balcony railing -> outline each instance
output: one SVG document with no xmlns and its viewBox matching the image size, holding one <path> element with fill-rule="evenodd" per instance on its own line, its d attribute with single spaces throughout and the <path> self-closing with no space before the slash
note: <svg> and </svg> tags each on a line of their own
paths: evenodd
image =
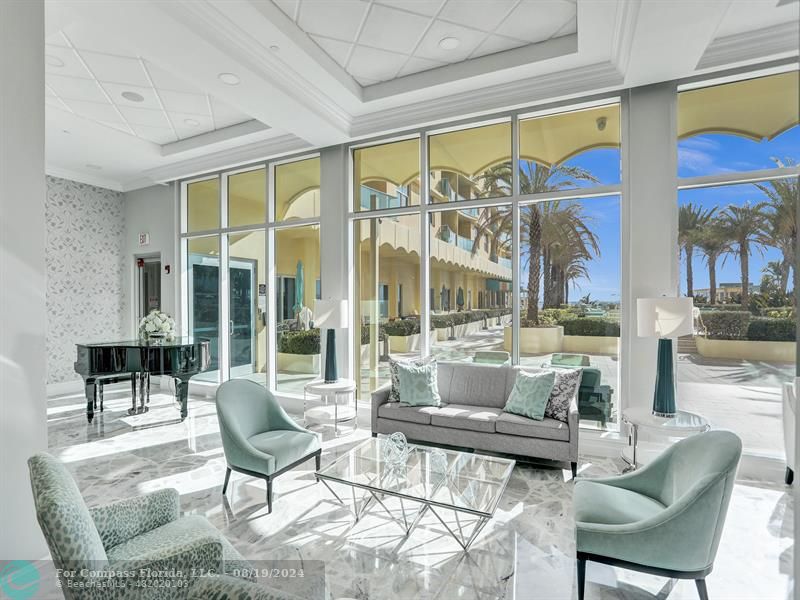
<svg viewBox="0 0 800 600">
<path fill-rule="evenodd" d="M 377 210 L 403 207 L 408 205 L 408 196 L 399 190 L 398 190 L 396 197 L 363 185 L 361 187 L 360 202 L 362 210 Z"/>
</svg>

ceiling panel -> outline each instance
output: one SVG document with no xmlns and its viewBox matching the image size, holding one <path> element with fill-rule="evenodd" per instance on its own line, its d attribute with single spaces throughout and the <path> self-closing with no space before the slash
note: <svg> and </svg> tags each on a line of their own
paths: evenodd
<svg viewBox="0 0 800 600">
<path fill-rule="evenodd" d="M 369 4 L 360 0 L 327 0 L 323 2 L 315 2 L 307 0 L 301 3 L 298 24 L 306 33 L 324 35 L 338 39 L 353 40 L 356 34 Z"/>
<path fill-rule="evenodd" d="M 431 17 L 437 14 L 442 4 L 442 0 L 376 0 L 376 3 L 401 9 L 423 15 Z"/>
<path fill-rule="evenodd" d="M 575 4 L 566 0 L 527 0 L 518 5 L 494 32 L 533 43 L 547 40 L 575 17 L 577 9 Z M 574 32 L 562 31 L 561 35 Z"/>
<path fill-rule="evenodd" d="M 115 104 L 119 106 L 127 106 L 142 109 L 160 110 L 161 108 L 156 92 L 153 88 L 136 86 L 125 84 L 103 82 L 101 84 Z M 126 92 L 132 92 L 141 95 L 143 100 L 139 102 L 127 99 L 122 94 Z"/>
<path fill-rule="evenodd" d="M 83 51 L 81 55 L 94 76 L 102 82 L 114 82 L 148 88 L 150 84 L 138 59 L 127 57 L 122 57 L 100 53 Z"/>
<path fill-rule="evenodd" d="M 410 57 L 407 62 L 400 70 L 397 74 L 398 77 L 435 68 L 443 65 L 444 63 L 416 57 Z"/>
<path fill-rule="evenodd" d="M 449 0 L 439 14 L 440 18 L 449 21 L 489 32 L 493 31 L 503 20 L 510 10 L 517 4 L 517 0 Z"/>
<path fill-rule="evenodd" d="M 311 35 L 312 40 L 318 45 L 336 62 L 341 66 L 345 66 L 348 57 L 353 44 L 350 42 L 345 42 L 340 40 Z"/>
<path fill-rule="evenodd" d="M 91 76 L 72 50 L 66 47 L 56 45 L 46 44 L 45 49 L 45 72 L 49 74 L 74 77 L 87 78 L 91 78 Z"/>
<path fill-rule="evenodd" d="M 46 81 L 57 96 L 64 99 L 82 100 L 92 102 L 107 102 L 107 99 L 95 81 L 90 79 L 86 79 L 47 74 Z"/>
<path fill-rule="evenodd" d="M 433 23 L 421 42 L 415 55 L 432 60 L 449 63 L 464 61 L 477 47 L 488 34 L 476 30 L 438 20 Z M 450 50 L 441 48 L 439 44 L 442 39 L 455 37 L 460 41 L 457 48 Z"/>
<path fill-rule="evenodd" d="M 141 138 L 157 144 L 165 144 L 177 141 L 177 138 L 171 128 L 152 127 L 141 125 L 132 125 L 133 128 L 137 136 Z"/>
<path fill-rule="evenodd" d="M 473 57 L 482 56 L 523 46 L 528 44 L 528 42 L 493 34 L 487 37 L 476 49 L 472 55 Z"/>
<path fill-rule="evenodd" d="M 357 46 L 354 51 L 348 64 L 348 71 L 355 77 L 381 81 L 394 78 L 399 69 L 403 66 L 407 59 L 405 55 L 359 46 Z"/>
<path fill-rule="evenodd" d="M 79 115 L 93 120 L 107 122 L 124 123 L 122 118 L 115 107 L 108 103 L 101 103 L 72 100 L 66 100 L 65 103 L 72 111 Z"/>
<path fill-rule="evenodd" d="M 358 40 L 360 44 L 380 49 L 409 54 L 411 53 L 429 21 L 426 17 L 380 5 L 374 5 L 371 9 Z"/>
<path fill-rule="evenodd" d="M 206 96 L 202 94 L 193 94 L 168 90 L 161 90 L 159 94 L 166 110 L 203 115 L 209 113 L 208 102 Z"/>
<path fill-rule="evenodd" d="M 137 108 L 125 106 L 118 108 L 128 123 L 132 125 L 142 125 L 152 127 L 158 127 L 169 128 L 170 124 L 164 112 L 160 110 L 150 110 L 142 108 Z"/>
</svg>

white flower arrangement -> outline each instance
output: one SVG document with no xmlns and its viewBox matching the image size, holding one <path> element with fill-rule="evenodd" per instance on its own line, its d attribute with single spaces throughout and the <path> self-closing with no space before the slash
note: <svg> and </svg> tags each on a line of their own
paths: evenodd
<svg viewBox="0 0 800 600">
<path fill-rule="evenodd" d="M 139 325 L 139 334 L 141 338 L 146 339 L 153 337 L 160 338 L 173 338 L 175 334 L 175 321 L 171 316 L 158 310 L 154 309 L 146 316 L 141 319 Z"/>
</svg>

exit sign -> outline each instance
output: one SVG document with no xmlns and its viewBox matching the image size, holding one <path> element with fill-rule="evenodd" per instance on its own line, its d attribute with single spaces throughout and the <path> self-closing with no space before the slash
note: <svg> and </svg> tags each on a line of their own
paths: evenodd
<svg viewBox="0 0 800 600">
<path fill-rule="evenodd" d="M 140 233 L 139 234 L 139 246 L 146 246 L 150 244 L 150 234 L 147 232 L 142 232 Z"/>
</svg>

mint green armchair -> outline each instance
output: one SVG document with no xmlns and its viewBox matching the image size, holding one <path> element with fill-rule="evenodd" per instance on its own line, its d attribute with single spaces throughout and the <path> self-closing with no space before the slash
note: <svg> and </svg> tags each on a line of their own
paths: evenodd
<svg viewBox="0 0 800 600">
<path fill-rule="evenodd" d="M 247 380 L 230 380 L 219 386 L 216 396 L 216 404 L 222 441 L 227 464 L 222 493 L 226 493 L 231 471 L 235 471 L 266 480 L 268 512 L 272 512 L 272 484 L 274 478 L 313 457 L 319 471 L 321 456 L 321 446 L 318 436 L 297 424 L 290 418 L 270 392 L 257 383 Z"/>
<path fill-rule="evenodd" d="M 77 486 L 65 466 L 48 453 L 38 453 L 28 460 L 33 497 L 38 520 L 56 567 L 61 569 L 62 589 L 66 598 L 92 599 L 97 598 L 202 598 L 193 587 L 203 578 L 195 577 L 196 573 L 225 573 L 246 572 L 251 566 L 208 520 L 198 515 L 180 517 L 179 495 L 175 489 L 167 489 L 93 508 L 87 507 Z M 242 579 L 227 576 L 212 583 L 218 586 L 226 586 L 229 594 L 248 584 Z M 130 576 L 126 572 L 146 573 L 167 572 L 166 576 L 154 576 L 144 583 L 140 575 Z M 66 572 L 76 571 L 68 581 Z"/>
<path fill-rule="evenodd" d="M 621 476 L 602 479 L 580 480 L 575 484 L 574 499 L 579 600 L 584 598 L 586 561 L 592 561 L 677 579 L 694 579 L 701 599 L 708 600 L 705 577 L 711 572 L 731 495 L 742 446 L 741 441 L 735 434 L 725 431 L 712 431 L 684 439 L 671 446 L 652 462 L 643 468 Z"/>
</svg>

